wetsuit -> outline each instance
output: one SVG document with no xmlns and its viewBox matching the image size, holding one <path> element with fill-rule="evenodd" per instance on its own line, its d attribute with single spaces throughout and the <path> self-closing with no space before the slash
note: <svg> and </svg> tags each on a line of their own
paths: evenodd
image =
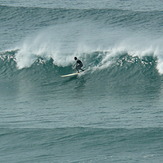
<svg viewBox="0 0 163 163">
<path fill-rule="evenodd" d="M 84 70 L 80 68 L 84 65 L 83 64 L 79 59 L 77 59 L 76 64 L 76 69 L 79 73 L 79 70 L 85 71 Z"/>
</svg>

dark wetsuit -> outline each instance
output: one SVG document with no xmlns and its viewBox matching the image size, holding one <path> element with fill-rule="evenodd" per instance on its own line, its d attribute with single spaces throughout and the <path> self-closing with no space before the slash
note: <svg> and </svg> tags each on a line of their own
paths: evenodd
<svg viewBox="0 0 163 163">
<path fill-rule="evenodd" d="M 80 68 L 84 65 L 83 64 L 79 59 L 77 59 L 76 64 L 76 69 L 79 73 L 79 70 L 85 71 L 84 70 Z"/>
</svg>

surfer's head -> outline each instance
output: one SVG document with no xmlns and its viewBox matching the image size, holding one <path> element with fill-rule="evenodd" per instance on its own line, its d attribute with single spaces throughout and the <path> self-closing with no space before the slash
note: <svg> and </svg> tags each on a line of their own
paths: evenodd
<svg viewBox="0 0 163 163">
<path fill-rule="evenodd" d="M 77 60 L 77 57 L 74 57 L 74 60 Z"/>
</svg>

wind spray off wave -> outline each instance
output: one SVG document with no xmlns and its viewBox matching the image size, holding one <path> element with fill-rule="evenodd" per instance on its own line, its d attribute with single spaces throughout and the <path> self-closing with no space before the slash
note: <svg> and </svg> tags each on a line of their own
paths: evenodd
<svg viewBox="0 0 163 163">
<path fill-rule="evenodd" d="M 126 55 L 130 56 L 132 58 L 138 58 L 141 60 L 145 57 L 153 57 L 157 63 L 156 68 L 161 75 L 163 72 L 162 63 L 163 65 L 162 54 L 162 46 L 161 48 L 162 39 L 156 39 L 151 40 L 148 38 L 142 36 L 134 35 L 129 37 L 125 37 L 119 38 L 120 42 L 108 37 L 108 46 L 105 40 L 98 42 L 99 36 L 92 37 L 93 34 L 91 33 L 88 35 L 84 33 L 77 33 L 78 29 L 74 35 L 74 31 L 71 31 L 72 24 L 68 24 L 70 30 L 65 31 L 60 27 L 51 27 L 39 32 L 35 35 L 31 36 L 24 41 L 18 48 L 18 52 L 16 52 L 15 56 L 17 67 L 20 69 L 31 66 L 39 57 L 46 61 L 53 59 L 53 64 L 60 67 L 60 66 L 64 67 L 73 65 L 73 60 L 74 56 L 81 58 L 84 62 L 87 69 L 95 70 L 106 69 L 113 64 L 116 64 L 117 58 Z M 68 40 L 69 37 L 65 37 L 68 35 L 71 35 L 71 40 Z M 77 24 L 73 24 L 73 28 L 77 26 Z M 98 44 L 98 47 L 93 45 Z"/>
</svg>

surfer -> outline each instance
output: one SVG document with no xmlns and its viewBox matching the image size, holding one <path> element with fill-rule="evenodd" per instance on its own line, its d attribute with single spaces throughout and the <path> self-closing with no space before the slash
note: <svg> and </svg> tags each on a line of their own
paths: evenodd
<svg viewBox="0 0 163 163">
<path fill-rule="evenodd" d="M 74 57 L 74 59 L 76 62 L 75 67 L 76 65 L 76 69 L 78 72 L 79 74 L 79 70 L 85 71 L 80 67 L 83 67 L 83 64 L 81 60 L 80 60 L 76 57 Z"/>
</svg>

